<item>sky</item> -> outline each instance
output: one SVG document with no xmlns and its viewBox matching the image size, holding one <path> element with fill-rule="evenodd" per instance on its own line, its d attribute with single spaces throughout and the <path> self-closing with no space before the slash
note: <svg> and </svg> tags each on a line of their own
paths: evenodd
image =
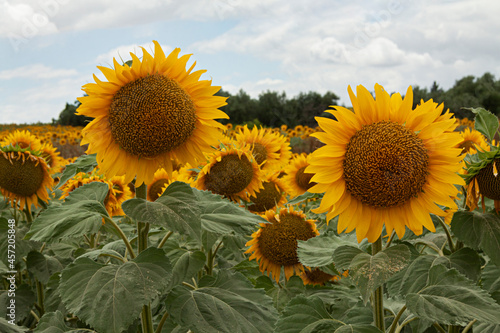
<svg viewBox="0 0 500 333">
<path fill-rule="evenodd" d="M 130 51 L 142 55 L 141 47 L 152 52 L 152 41 L 157 40 L 167 54 L 176 47 L 181 47 L 181 54 L 192 54 L 188 66 L 196 61 L 195 69 L 207 69 L 201 79 L 211 79 L 212 83 L 233 94 L 242 89 L 255 98 L 267 90 L 285 92 L 289 99 L 301 92 L 315 91 L 323 94 L 329 90 L 340 96 L 339 105 L 351 106 L 346 88 L 362 85 L 373 92 L 375 83 L 380 83 L 389 92 L 405 93 L 409 85 L 429 88 L 435 80 L 443 89 L 449 89 L 456 81 L 467 75 L 481 76 L 487 71 L 500 78 L 500 19 L 500 0 L 376 0 L 372 1 L 302 0 L 88 0 L 84 1 L 54 0 L 0 1 L 0 124 L 19 123 L 51 122 L 52 118 L 57 118 L 67 103 L 74 103 L 77 97 L 83 96 L 82 85 L 93 81 L 93 75 L 105 79 L 96 66 L 112 67 L 114 56 L 119 62 L 130 60 Z"/>
</svg>

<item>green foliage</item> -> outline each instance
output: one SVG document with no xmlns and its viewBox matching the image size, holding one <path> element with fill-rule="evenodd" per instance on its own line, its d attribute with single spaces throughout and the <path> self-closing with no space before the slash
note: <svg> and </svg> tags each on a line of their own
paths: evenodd
<svg viewBox="0 0 500 333">
<path fill-rule="evenodd" d="M 455 270 L 449 270 L 440 264 L 430 269 L 426 286 L 416 293 L 409 293 L 406 297 L 406 303 L 409 310 L 416 315 L 429 320 L 452 325 L 466 325 L 471 321 L 475 319 L 481 322 L 498 325 L 500 324 L 500 318 L 497 313 L 500 313 L 500 305 L 495 302 L 488 293 L 473 283 Z"/>
<path fill-rule="evenodd" d="M 60 112 L 58 120 L 55 121 L 55 124 L 59 125 L 72 126 L 86 126 L 93 118 L 88 117 L 76 114 L 77 110 L 81 103 L 78 101 L 76 101 L 72 104 L 66 103 L 65 109 Z"/>
<path fill-rule="evenodd" d="M 490 141 L 494 138 L 499 126 L 499 121 L 498 117 L 493 114 L 489 111 L 482 108 L 467 108 L 475 114 L 475 129 L 485 135 Z"/>
<path fill-rule="evenodd" d="M 181 286 L 174 288 L 166 299 L 167 312 L 182 326 L 197 332 L 248 332 L 255 333 L 271 331 L 276 319 L 276 311 L 273 307 L 271 300 L 262 289 L 255 289 L 251 283 L 241 274 L 222 270 L 216 277 L 206 277 L 199 282 L 198 288 L 194 290 Z"/>
<path fill-rule="evenodd" d="M 451 228 L 454 234 L 463 242 L 474 249 L 480 249 L 486 253 L 489 256 L 490 260 L 498 266 L 500 266 L 500 217 L 494 213 L 483 214 L 476 211 L 469 212 L 465 211 L 459 211 L 453 215 Z"/>
<path fill-rule="evenodd" d="M 152 248 L 148 248 L 133 260 L 120 265 L 105 265 L 97 263 L 88 258 L 79 258 L 62 271 L 60 290 L 61 298 L 70 311 L 99 331 L 106 332 L 121 332 L 129 326 L 139 314 L 143 305 L 147 304 L 161 294 L 167 287 L 172 274 L 172 267 L 163 250 Z"/>
<path fill-rule="evenodd" d="M 97 233 L 102 225 L 102 218 L 108 215 L 103 203 L 109 190 L 107 183 L 94 182 L 84 185 L 74 190 L 61 205 L 51 205 L 34 220 L 30 230 L 26 235 L 26 239 L 35 240 L 45 242 L 58 242 L 64 239 L 80 237 L 87 234 Z"/>
</svg>

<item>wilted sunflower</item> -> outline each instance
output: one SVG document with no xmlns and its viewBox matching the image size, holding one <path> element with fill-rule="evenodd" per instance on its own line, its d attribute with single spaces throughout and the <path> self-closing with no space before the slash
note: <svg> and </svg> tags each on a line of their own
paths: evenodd
<svg viewBox="0 0 500 333">
<path fill-rule="evenodd" d="M 236 134 L 236 141 L 240 144 L 245 145 L 249 145 L 252 151 L 252 153 L 257 162 L 262 169 L 267 171 L 274 170 L 287 163 L 291 155 L 291 148 L 285 137 L 277 133 L 274 133 L 267 129 L 263 128 L 259 129 L 255 126 L 250 131 L 246 125 Z"/>
<path fill-rule="evenodd" d="M 249 210 L 253 212 L 262 213 L 270 209 L 284 205 L 287 202 L 285 186 L 281 179 L 279 179 L 277 173 L 274 173 L 265 175 L 263 182 L 263 188 L 261 189 L 252 196 L 248 197 L 251 203 L 248 207 Z"/>
<path fill-rule="evenodd" d="M 463 130 L 465 131 L 460 132 L 463 141 L 459 143 L 456 148 L 461 148 L 462 150 L 461 154 L 476 154 L 478 146 L 482 150 L 491 150 L 484 136 L 478 131 L 474 129 L 468 127 Z"/>
<path fill-rule="evenodd" d="M 0 190 L 3 196 L 9 200 L 14 208 L 18 203 L 21 210 L 25 208 L 30 212 L 32 205 L 39 207 L 39 200 L 47 203 L 49 199 L 49 193 L 53 186 L 53 180 L 49 173 L 49 168 L 45 160 L 39 152 L 33 151 L 28 146 L 24 148 L 10 145 L 0 148 Z"/>
<path fill-rule="evenodd" d="M 309 190 L 309 189 L 316 184 L 310 180 L 313 176 L 313 173 L 305 172 L 307 166 L 309 166 L 309 156 L 303 153 L 296 156 L 291 160 L 289 165 L 284 169 L 285 174 L 283 177 L 283 181 L 286 185 L 288 187 L 290 196 L 293 198 L 302 194 Z"/>
<path fill-rule="evenodd" d="M 494 204 L 496 212 L 500 212 L 500 177 L 498 171 L 500 168 L 500 147 L 495 147 L 491 151 L 479 152 L 465 160 L 466 168 L 466 173 L 463 177 L 465 178 L 467 186 L 467 194 L 466 203 L 471 211 L 477 208 L 480 196 L 482 200 L 483 212 L 485 209 L 485 204 L 484 197 L 494 200 Z"/>
<path fill-rule="evenodd" d="M 142 62 L 135 54 L 131 53 L 133 61 L 130 68 L 127 64 L 121 65 L 114 59 L 114 69 L 98 66 L 108 81 L 102 81 L 94 76 L 96 83 L 85 84 L 82 89 L 88 95 L 77 99 L 82 103 L 78 109 L 78 114 L 94 118 L 82 131 L 83 138 L 81 145 L 89 143 L 88 154 L 96 153 L 100 169 L 109 177 L 116 175 L 125 175 L 125 181 L 129 182 L 137 175 L 136 186 L 151 182 L 155 171 L 162 167 L 170 174 L 173 168 L 172 161 L 175 157 L 182 163 L 188 162 L 193 165 L 204 159 L 203 153 L 210 150 L 217 145 L 220 134 L 219 128 L 223 127 L 214 118 L 227 118 L 227 114 L 217 109 L 225 104 L 225 97 L 213 96 L 221 87 L 211 86 L 211 80 L 198 80 L 205 70 L 192 71 L 195 63 L 186 71 L 186 65 L 190 55 L 179 56 L 180 48 L 176 49 L 166 57 L 158 42 L 154 41 L 155 48 L 154 57 L 143 48 Z"/>
<path fill-rule="evenodd" d="M 384 223 L 388 234 L 395 230 L 399 238 L 405 234 L 405 225 L 417 235 L 421 234 L 424 227 L 432 231 L 436 231 L 429 213 L 445 217 L 445 212 L 437 204 L 453 209 L 458 208 L 452 197 L 456 197 L 458 191 L 454 184 L 465 184 L 457 173 L 460 167 L 460 149 L 454 147 L 461 141 L 460 134 L 452 132 L 456 123 L 449 112 L 442 115 L 443 105 L 438 106 L 431 100 L 421 104 L 412 110 L 413 94 L 410 86 L 403 100 L 400 94 L 389 95 L 380 85 L 375 84 L 376 99 L 362 86 L 357 86 L 357 96 L 348 88 L 354 112 L 343 107 L 335 106 L 336 111 L 330 110 L 337 120 L 315 117 L 324 132 L 311 134 L 326 144 L 314 152 L 306 172 L 315 173 L 311 180 L 318 183 L 308 191 L 315 193 L 326 192 L 316 212 L 328 212 L 327 220 L 339 215 L 338 232 L 356 230 L 358 242 L 367 237 L 369 242 L 375 242 L 381 235 Z"/>
<path fill-rule="evenodd" d="M 257 190 L 262 187 L 262 172 L 252 155 L 248 147 L 237 148 L 228 146 L 219 151 L 217 151 L 213 154 L 208 162 L 199 173 L 197 179 L 191 186 L 201 190 L 209 190 L 214 193 L 222 195 L 235 201 L 240 198 L 248 201 L 248 196 L 254 195 Z"/>
<path fill-rule="evenodd" d="M 314 220 L 307 220 L 304 213 L 296 211 L 291 207 L 288 209 L 282 209 L 277 213 L 272 210 L 267 211 L 263 217 L 271 223 L 261 223 L 259 230 L 252 234 L 252 239 L 245 245 L 251 247 L 244 253 L 251 253 L 249 260 L 256 259 L 259 263 L 260 272 L 271 274 L 274 279 L 278 282 L 281 272 L 281 268 L 284 267 L 285 276 L 287 280 L 296 272 L 300 274 L 304 269 L 303 265 L 299 262 L 297 254 L 298 240 L 306 240 L 319 235 Z"/>
</svg>

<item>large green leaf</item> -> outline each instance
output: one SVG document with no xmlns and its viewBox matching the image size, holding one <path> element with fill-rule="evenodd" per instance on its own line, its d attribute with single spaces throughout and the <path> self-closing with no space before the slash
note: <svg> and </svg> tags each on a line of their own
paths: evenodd
<svg viewBox="0 0 500 333">
<path fill-rule="evenodd" d="M 474 332 L 487 333 L 500 333 L 500 325 L 491 324 L 479 323 L 478 323 L 473 326 Z"/>
<path fill-rule="evenodd" d="M 451 254 L 449 258 L 451 265 L 451 267 L 456 269 L 468 278 L 473 281 L 477 281 L 481 273 L 481 258 L 477 252 L 470 248 L 465 247 Z"/>
<path fill-rule="evenodd" d="M 208 277 L 201 280 L 198 289 L 192 290 L 182 286 L 175 287 L 168 296 L 166 302 L 167 310 L 175 322 L 196 332 L 231 332 L 248 333 L 272 332 L 277 316 L 276 311 L 273 307 L 271 298 L 265 295 L 264 290 L 254 288 L 252 284 L 240 273 L 221 270 L 216 278 Z"/>
<path fill-rule="evenodd" d="M 481 322 L 493 324 L 500 324 L 500 307 L 488 293 L 475 285 L 469 280 L 454 269 L 448 270 L 444 265 L 437 265 L 430 269 L 428 281 L 427 285 L 417 293 L 409 293 L 406 297 L 407 308 L 417 316 L 435 322 L 452 325 L 459 325 L 463 326 L 475 319 Z"/>
<path fill-rule="evenodd" d="M 105 199 L 109 189 L 107 184 L 99 182 L 92 182 L 73 190 L 62 205 L 51 206 L 40 214 L 32 223 L 30 231 L 26 234 L 25 238 L 50 243 L 59 241 L 63 239 L 80 237 L 86 234 L 97 233 L 102 225 L 102 217 L 108 215 L 103 203 Z"/>
<path fill-rule="evenodd" d="M 459 211 L 454 214 L 451 225 L 451 229 L 455 236 L 467 245 L 475 249 L 482 249 L 498 267 L 500 265 L 500 217 L 493 213 L 489 213 L 485 214 L 475 211 L 470 212 L 466 211 Z"/>
<path fill-rule="evenodd" d="M 86 173 L 92 171 L 97 165 L 96 158 L 96 154 L 92 154 L 90 155 L 83 155 L 78 158 L 75 162 L 66 166 L 62 174 L 59 182 L 55 188 L 57 189 L 63 185 L 71 178 L 77 174 L 77 173 L 82 172 Z"/>
<path fill-rule="evenodd" d="M 268 276 L 261 276 L 257 281 L 257 287 L 261 286 L 266 289 L 266 294 L 273 298 L 273 302 L 274 306 L 278 311 L 282 311 L 289 302 L 292 299 L 298 295 L 305 293 L 305 287 L 301 278 L 297 276 L 293 276 L 288 280 L 284 286 L 279 286 L 272 281 Z"/>
<path fill-rule="evenodd" d="M 340 246 L 349 245 L 353 244 L 351 236 L 338 236 L 332 233 L 328 233 L 317 236 L 304 241 L 299 240 L 297 252 L 299 260 L 302 264 L 311 267 L 319 267 L 328 265 L 334 262 L 333 255 L 336 249 Z"/>
<path fill-rule="evenodd" d="M 356 247 L 348 245 L 343 245 L 334 250 L 333 259 L 337 268 L 344 270 L 349 269 L 351 263 L 356 256 L 367 254 L 360 249 Z"/>
<path fill-rule="evenodd" d="M 65 324 L 65 320 L 64 315 L 59 311 L 53 312 L 45 313 L 40 319 L 37 326 L 33 332 L 36 333 L 91 333 L 96 331 L 86 329 L 74 329 L 69 327 Z"/>
<path fill-rule="evenodd" d="M 142 252 L 133 260 L 120 265 L 101 265 L 88 258 L 79 258 L 62 271 L 60 290 L 61 297 L 68 310 L 100 332 L 120 332 L 128 327 L 139 316 L 142 306 L 150 302 L 162 293 L 167 288 L 171 275 L 172 268 L 170 262 L 161 249 L 149 248 Z"/>
<path fill-rule="evenodd" d="M 50 256 L 46 256 L 37 251 L 32 251 L 28 254 L 26 263 L 28 271 L 34 275 L 38 280 L 44 284 L 47 283 L 51 275 L 62 270 L 64 266 L 55 258 Z"/>
<path fill-rule="evenodd" d="M 489 111 L 482 108 L 466 108 L 471 111 L 475 114 L 475 129 L 483 134 L 491 141 L 494 137 L 497 131 L 499 126 L 499 122 L 498 117 Z"/>
<path fill-rule="evenodd" d="M 342 264 L 340 268 L 349 269 L 349 273 L 359 290 L 365 303 L 367 302 L 372 292 L 387 281 L 390 277 L 405 267 L 410 259 L 410 251 L 407 246 L 400 244 L 388 248 L 373 255 L 368 254 L 352 247 L 339 247 L 334 253 L 334 259 L 337 264 Z M 350 251 L 349 255 L 344 254 L 344 249 Z M 351 256 L 358 251 L 358 254 L 353 257 Z"/>
<path fill-rule="evenodd" d="M 15 313 L 16 321 L 21 321 L 27 318 L 35 302 L 36 297 L 30 285 L 25 284 L 21 284 L 16 287 L 15 294 Z M 7 290 L 0 295 L 0 317 L 11 319 L 6 316 L 9 310 L 7 308 L 10 304 L 12 298 L 9 296 Z"/>
<path fill-rule="evenodd" d="M 347 325 L 341 321 L 332 317 L 326 309 L 324 304 L 320 298 L 316 296 L 304 297 L 306 296 L 298 296 L 291 300 L 276 323 L 275 333 L 345 333 L 349 332 L 372 333 L 382 332 L 375 327 L 370 325 L 357 324 L 353 325 Z"/>
<path fill-rule="evenodd" d="M 24 265 L 23 258 L 34 248 L 40 248 L 41 243 L 30 241 L 23 239 L 27 231 L 27 228 L 20 225 L 18 227 L 14 227 L 15 233 L 15 243 L 11 244 L 8 237 L 9 233 L 8 231 L 10 228 L 8 223 L 8 219 L 4 218 L 0 218 L 0 260 L 5 266 L 5 272 L 15 270 L 16 267 Z M 15 259 L 13 263 L 7 259 L 10 257 L 7 255 L 12 255 L 12 250 L 15 250 Z M 15 249 L 11 248 L 14 244 Z M 9 253 L 9 249 L 11 252 Z M 13 265 L 14 267 L 10 266 Z"/>
<path fill-rule="evenodd" d="M 488 263 L 482 272 L 482 276 L 483 288 L 495 299 L 498 304 L 500 304 L 500 268 L 490 263 Z"/>
<path fill-rule="evenodd" d="M 242 208 L 228 200 L 223 198 L 219 195 L 214 194 L 209 191 L 202 191 L 193 189 L 195 195 L 198 201 L 199 206 L 201 210 L 201 224 L 203 229 L 211 233 L 218 235 L 238 234 L 243 235 L 250 235 L 260 223 L 268 223 L 265 219 Z"/>
<path fill-rule="evenodd" d="M 204 253 L 200 251 L 187 251 L 179 257 L 176 262 L 172 262 L 173 266 L 172 273 L 172 278 L 169 285 L 169 289 L 170 289 L 188 279 L 190 279 L 201 270 L 204 266 L 206 261 L 206 257 Z"/>
<path fill-rule="evenodd" d="M 5 318 L 1 317 L 0 318 L 0 332 L 5 333 L 23 333 L 28 332 L 28 328 L 24 327 L 20 327 L 16 325 L 14 325 L 8 322 Z"/>
<path fill-rule="evenodd" d="M 130 217 L 138 221 L 150 223 L 150 224 L 164 227 L 170 230 L 178 232 L 181 234 L 188 234 L 199 242 L 201 242 L 201 228 L 200 211 L 192 190 L 189 185 L 179 182 L 174 182 L 168 186 L 165 192 L 156 201 L 152 202 L 140 198 L 136 198 L 125 201 L 122 205 L 124 212 Z"/>
</svg>

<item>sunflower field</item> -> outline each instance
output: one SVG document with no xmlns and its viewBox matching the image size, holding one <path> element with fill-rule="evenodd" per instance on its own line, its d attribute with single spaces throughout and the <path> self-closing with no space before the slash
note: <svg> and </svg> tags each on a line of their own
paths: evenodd
<svg viewBox="0 0 500 333">
<path fill-rule="evenodd" d="M 0 127 L 0 272 L 3 278 L 0 293 L 0 332 L 197 333 L 246 333 L 395 332 L 416 333 L 500 332 L 500 155 L 498 118 L 484 108 L 471 109 L 476 119 L 457 119 L 441 104 L 423 100 L 414 108 L 412 89 L 390 95 L 377 83 L 372 94 L 364 86 L 348 87 L 352 108 L 331 106 L 329 118 L 316 116 L 317 128 L 305 126 L 269 128 L 222 124 L 216 120 L 229 118 L 222 110 L 227 98 L 215 95 L 221 88 L 199 78 L 205 71 L 188 64 L 190 57 L 176 49 L 166 56 L 156 41 L 153 55 L 142 49 L 142 58 L 131 52 L 131 61 L 121 64 L 115 60 L 112 68 L 98 67 L 106 79 L 84 85 L 78 113 L 93 119 L 84 128 L 55 126 Z"/>
</svg>

